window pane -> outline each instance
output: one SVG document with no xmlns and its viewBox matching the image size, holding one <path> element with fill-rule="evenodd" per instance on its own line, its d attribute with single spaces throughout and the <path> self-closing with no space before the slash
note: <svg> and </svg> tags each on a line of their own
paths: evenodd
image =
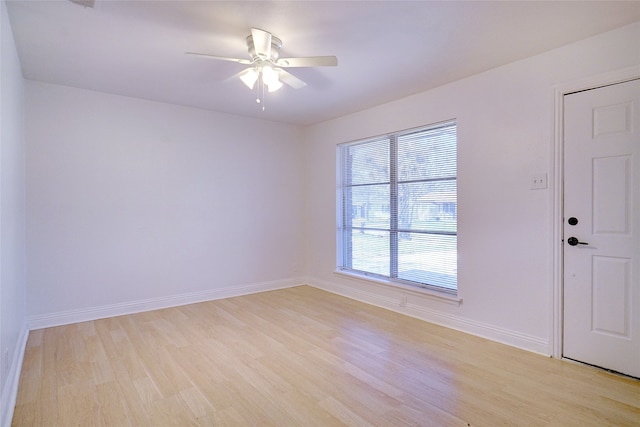
<svg viewBox="0 0 640 427">
<path fill-rule="evenodd" d="M 389 140 L 386 138 L 379 140 L 345 147 L 346 152 L 345 161 L 343 172 L 346 185 L 352 185 L 389 182 Z"/>
<path fill-rule="evenodd" d="M 457 199 L 456 194 L 457 184 L 454 180 L 398 184 L 398 229 L 403 230 L 438 231 L 443 232 L 457 232 Z"/>
<path fill-rule="evenodd" d="M 398 240 L 398 278 L 454 290 L 457 288 L 457 255 L 456 251 L 457 241 L 457 236 L 430 235 L 411 233 L 403 233 Z"/>
<path fill-rule="evenodd" d="M 351 225 L 355 228 L 380 228 L 388 230 L 390 227 L 389 202 L 389 184 L 383 184 L 379 185 L 371 185 L 346 188 L 346 191 L 351 195 L 350 199 L 351 213 Z"/>
<path fill-rule="evenodd" d="M 455 177 L 457 173 L 456 160 L 457 153 L 456 146 L 456 125 L 450 125 L 398 136 L 398 182 L 414 180 Z"/>
<path fill-rule="evenodd" d="M 352 269 L 383 275 L 389 277 L 390 266 L 389 232 L 382 231 L 362 230 L 352 230 L 351 234 L 352 252 Z"/>
</svg>

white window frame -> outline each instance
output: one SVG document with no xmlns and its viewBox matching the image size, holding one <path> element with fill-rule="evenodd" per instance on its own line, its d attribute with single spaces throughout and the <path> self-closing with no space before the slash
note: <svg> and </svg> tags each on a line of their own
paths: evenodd
<svg viewBox="0 0 640 427">
<path fill-rule="evenodd" d="M 398 285 L 406 289 L 421 289 L 443 295 L 457 296 L 458 290 L 457 272 L 455 276 L 455 289 L 437 285 L 398 278 L 398 234 L 408 232 L 426 234 L 438 234 L 455 236 L 457 241 L 457 230 L 452 232 L 426 232 L 414 229 L 399 229 L 398 224 L 397 187 L 399 183 L 397 175 L 397 142 L 398 138 L 406 135 L 443 128 L 449 128 L 453 126 L 457 133 L 457 120 L 452 120 L 418 128 L 410 129 L 376 137 L 339 144 L 337 148 L 337 237 L 336 241 L 337 267 L 337 273 L 372 279 L 377 282 Z M 347 210 L 346 195 L 345 188 L 354 186 L 346 184 L 346 179 L 343 175 L 345 159 L 345 147 L 381 141 L 389 139 L 390 162 L 389 181 L 389 207 L 391 211 L 391 216 L 389 234 L 389 256 L 390 272 L 389 276 L 366 271 L 351 269 L 346 261 L 350 253 L 347 247 L 348 237 L 354 227 L 346 224 L 345 218 L 352 215 L 351 209 Z M 419 179 L 412 181 L 403 181 L 403 183 L 443 181 L 455 181 L 457 186 L 457 171 L 455 176 L 435 179 Z M 456 210 L 457 208 L 457 190 L 456 192 Z M 456 136 L 456 151 L 457 149 L 457 134 Z"/>
</svg>

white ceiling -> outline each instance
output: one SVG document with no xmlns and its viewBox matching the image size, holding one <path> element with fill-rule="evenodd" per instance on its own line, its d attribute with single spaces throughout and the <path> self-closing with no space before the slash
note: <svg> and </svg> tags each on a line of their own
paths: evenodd
<svg viewBox="0 0 640 427">
<path fill-rule="evenodd" d="M 7 1 L 9 16 L 25 78 L 98 91 L 290 123 L 306 125 L 337 117 L 425 90 L 640 20 L 640 1 L 576 1 L 560 2 L 470 1 L 297 1 L 283 2 L 261 1 L 117 1 L 97 0 L 95 8 L 85 8 L 66 0 L 44 1 Z M 287 87 L 266 96 L 266 111 L 255 103 L 256 94 L 237 80 L 225 81 L 246 66 L 185 55 L 186 50 L 248 59 L 245 40 L 252 26 L 266 30 L 283 39 L 281 57 L 337 55 L 339 67 L 288 69 L 291 73 L 307 82 L 308 86 L 297 90 Z"/>
</svg>

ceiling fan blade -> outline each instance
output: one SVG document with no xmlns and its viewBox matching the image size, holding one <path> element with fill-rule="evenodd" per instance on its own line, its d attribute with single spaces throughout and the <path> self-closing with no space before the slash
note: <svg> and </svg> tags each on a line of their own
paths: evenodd
<svg viewBox="0 0 640 427">
<path fill-rule="evenodd" d="M 333 56 L 317 56 L 315 57 L 309 57 L 287 58 L 282 58 L 277 61 L 277 65 L 281 67 L 306 67 L 329 66 L 337 66 L 338 62 L 337 57 Z"/>
<path fill-rule="evenodd" d="M 286 71 L 278 68 L 278 72 L 280 80 L 286 84 L 294 88 L 294 89 L 298 89 L 307 86 L 305 82 L 299 79 Z"/>
<path fill-rule="evenodd" d="M 252 34 L 253 42 L 256 55 L 263 59 L 267 59 L 271 58 L 271 51 L 272 35 L 265 31 L 255 28 L 251 29 Z"/>
<path fill-rule="evenodd" d="M 190 52 L 185 52 L 185 54 L 190 55 L 199 56 L 211 59 L 228 61 L 235 62 L 242 64 L 252 64 L 252 61 L 247 59 L 232 58 L 228 57 L 223 57 L 219 56 L 200 53 Z"/>
</svg>

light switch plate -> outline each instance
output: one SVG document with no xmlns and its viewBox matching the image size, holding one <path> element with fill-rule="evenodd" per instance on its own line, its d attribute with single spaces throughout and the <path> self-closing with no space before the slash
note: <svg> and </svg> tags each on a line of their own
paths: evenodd
<svg viewBox="0 0 640 427">
<path fill-rule="evenodd" d="M 532 174 L 530 180 L 530 189 L 546 189 L 547 187 L 547 173 L 535 173 L 537 174 Z"/>
</svg>

